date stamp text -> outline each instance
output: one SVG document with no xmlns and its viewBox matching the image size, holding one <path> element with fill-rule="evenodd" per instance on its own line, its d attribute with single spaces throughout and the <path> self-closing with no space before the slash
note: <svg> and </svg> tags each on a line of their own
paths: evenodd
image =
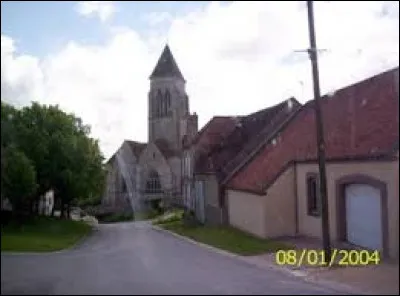
<svg viewBox="0 0 400 296">
<path fill-rule="evenodd" d="M 275 253 L 275 261 L 277 265 L 287 265 L 300 267 L 304 265 L 313 266 L 328 266 L 330 267 L 334 265 L 345 266 L 355 266 L 378 265 L 380 262 L 380 254 L 377 250 L 373 251 L 365 250 L 349 250 L 333 249 L 330 256 L 329 263 L 324 250 L 302 249 L 303 250 L 280 250 Z"/>
</svg>

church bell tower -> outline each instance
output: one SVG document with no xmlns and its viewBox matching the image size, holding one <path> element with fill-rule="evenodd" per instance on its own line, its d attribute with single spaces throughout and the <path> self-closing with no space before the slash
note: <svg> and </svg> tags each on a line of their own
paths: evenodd
<svg viewBox="0 0 400 296">
<path fill-rule="evenodd" d="M 166 141 L 171 149 L 176 150 L 180 150 L 182 146 L 183 137 L 197 132 L 197 115 L 190 115 L 189 110 L 189 100 L 186 91 L 186 82 L 176 62 L 168 45 L 166 45 L 150 77 L 150 90 L 148 94 L 148 142 L 155 142 L 160 139 Z"/>
</svg>

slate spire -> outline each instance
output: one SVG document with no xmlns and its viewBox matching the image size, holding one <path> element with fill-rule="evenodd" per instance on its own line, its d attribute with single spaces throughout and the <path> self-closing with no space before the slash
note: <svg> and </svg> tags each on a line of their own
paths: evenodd
<svg viewBox="0 0 400 296">
<path fill-rule="evenodd" d="M 150 74 L 150 79 L 161 78 L 173 77 L 183 79 L 184 81 L 184 78 L 176 62 L 168 45 L 167 43 L 162 53 L 151 75 Z"/>
</svg>

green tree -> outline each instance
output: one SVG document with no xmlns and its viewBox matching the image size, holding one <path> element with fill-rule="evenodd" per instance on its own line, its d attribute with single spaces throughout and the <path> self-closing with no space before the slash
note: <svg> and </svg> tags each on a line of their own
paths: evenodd
<svg viewBox="0 0 400 296">
<path fill-rule="evenodd" d="M 41 195 L 45 194 L 48 190 L 53 189 L 55 194 L 55 203 L 61 205 L 62 215 L 65 208 L 69 209 L 70 205 L 75 201 L 98 202 L 103 191 L 105 175 L 103 165 L 103 159 L 97 140 L 90 137 L 90 127 L 84 124 L 80 118 L 62 111 L 58 106 L 48 106 L 33 102 L 31 106 L 25 107 L 18 111 L 7 105 L 2 106 L 2 120 L 11 117 L 12 121 L 9 125 L 10 133 L 7 133 L 6 142 L 12 143 L 30 159 L 36 172 L 38 186 L 35 199 L 37 205 Z"/>
<path fill-rule="evenodd" d="M 49 123 L 48 108 L 37 103 L 33 103 L 31 106 L 25 107 L 18 112 L 14 121 L 15 131 L 15 142 L 19 149 L 25 153 L 27 157 L 31 160 L 36 170 L 38 187 L 34 200 L 37 210 L 40 197 L 52 188 L 50 180 L 52 172 L 50 171 L 52 160 L 49 155 L 49 136 L 51 132 L 49 128 Z"/>
<path fill-rule="evenodd" d="M 1 104 L 1 145 L 2 149 L 6 147 L 12 143 L 15 143 L 15 130 L 14 126 L 15 118 L 18 112 L 19 111 L 12 106 L 2 101 Z"/>
<path fill-rule="evenodd" d="M 5 149 L 9 146 L 14 143 L 15 145 L 15 134 L 14 121 L 17 110 L 12 106 L 2 101 L 1 104 L 1 179 L 1 184 L 3 184 L 3 178 L 5 175 Z M 1 189 L 1 199 L 3 199 L 4 192 Z"/>
<path fill-rule="evenodd" d="M 3 171 L 1 178 L 1 185 L 2 193 L 10 202 L 13 208 L 13 211 L 18 215 L 22 214 L 25 209 L 29 209 L 30 202 L 37 188 L 36 177 L 36 172 L 34 167 L 28 157 L 22 152 L 12 145 L 11 145 L 4 149 Z"/>
</svg>

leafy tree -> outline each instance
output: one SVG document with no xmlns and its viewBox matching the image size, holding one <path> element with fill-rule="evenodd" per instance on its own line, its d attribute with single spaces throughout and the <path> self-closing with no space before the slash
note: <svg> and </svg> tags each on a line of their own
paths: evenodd
<svg viewBox="0 0 400 296">
<path fill-rule="evenodd" d="M 34 167 L 28 157 L 14 146 L 10 144 L 4 151 L 3 170 L 1 178 L 1 187 L 4 197 L 8 198 L 13 208 L 13 210 L 16 214 L 20 214 L 29 207 L 31 199 L 37 189 L 36 176 L 36 172 Z"/>
<path fill-rule="evenodd" d="M 31 106 L 22 108 L 17 114 L 14 123 L 16 144 L 20 150 L 24 152 L 31 161 L 36 169 L 38 188 L 35 198 L 36 208 L 38 209 L 39 198 L 49 190 L 51 189 L 50 177 L 53 172 L 50 171 L 52 159 L 49 156 L 48 143 L 49 145 L 49 135 L 51 131 L 48 126 L 49 123 L 48 108 L 37 103 L 33 103 Z"/>
<path fill-rule="evenodd" d="M 2 178 L 0 183 L 3 184 L 3 178 L 5 175 L 5 149 L 12 144 L 15 143 L 14 123 L 14 119 L 17 111 L 14 107 L 2 101 L 1 104 L 1 174 Z M 4 193 L 1 189 L 1 198 L 3 199 Z"/>
<path fill-rule="evenodd" d="M 90 137 L 90 127 L 83 124 L 82 120 L 74 115 L 66 113 L 57 106 L 48 106 L 33 102 L 32 105 L 18 110 L 2 102 L 2 172 L 7 169 L 3 164 L 3 150 L 11 145 L 16 149 L 17 157 L 30 160 L 31 167 L 36 170 L 37 187 L 35 199 L 37 205 L 41 195 L 45 194 L 48 190 L 53 189 L 55 194 L 55 203 L 61 205 L 62 215 L 66 206 L 69 210 L 71 203 L 90 204 L 98 203 L 104 188 L 105 178 L 105 171 L 103 165 L 103 158 L 97 140 Z M 7 186 L 11 186 L 10 180 L 17 180 L 9 178 Z"/>
<path fill-rule="evenodd" d="M 14 124 L 16 115 L 19 111 L 12 106 L 2 101 L 1 104 L 1 145 L 2 149 L 6 147 L 12 143 L 15 143 L 15 131 Z"/>
</svg>

